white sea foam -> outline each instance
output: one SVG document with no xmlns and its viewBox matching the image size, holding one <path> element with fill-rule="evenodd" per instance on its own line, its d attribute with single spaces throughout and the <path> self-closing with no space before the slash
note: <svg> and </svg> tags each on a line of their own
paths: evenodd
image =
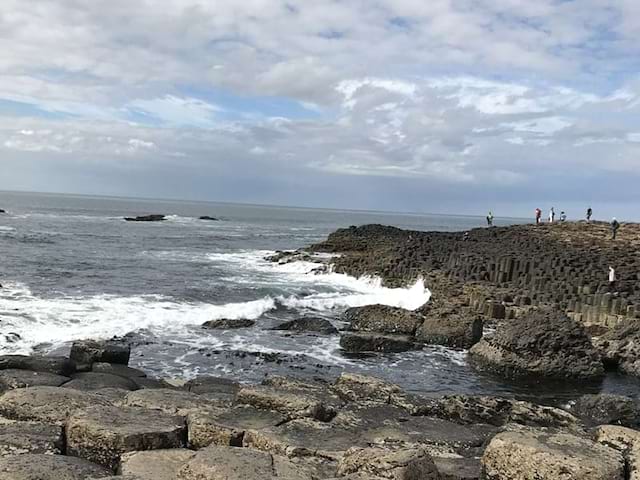
<svg viewBox="0 0 640 480">
<path fill-rule="evenodd" d="M 15 231 L 15 228 L 7 226 L 0 226 L 0 232 L 10 232 Z"/>
</svg>

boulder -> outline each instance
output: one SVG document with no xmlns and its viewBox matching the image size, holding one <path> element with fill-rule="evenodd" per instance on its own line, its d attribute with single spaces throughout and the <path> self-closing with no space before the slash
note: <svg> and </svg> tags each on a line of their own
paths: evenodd
<svg viewBox="0 0 640 480">
<path fill-rule="evenodd" d="M 107 406 L 111 404 L 103 397 L 78 390 L 43 386 L 11 390 L 0 396 L 0 415 L 10 419 L 40 421 L 46 423 L 63 424 L 71 413 L 84 408 L 97 405 Z"/>
<path fill-rule="evenodd" d="M 610 394 L 599 394 L 595 395 L 585 395 L 580 397 L 571 404 L 568 410 L 574 415 L 580 418 L 587 424 L 591 426 L 606 424 L 620 425 L 628 427 L 637 428 L 640 424 L 640 406 L 637 400 L 625 396 Z"/>
<path fill-rule="evenodd" d="M 484 478 L 495 480 L 531 480 L 535 479 L 546 480 L 566 479 L 585 480 L 624 480 L 625 461 L 619 452 L 590 440 L 565 433 L 554 432 L 544 429 L 534 429 L 522 428 L 500 433 L 491 440 L 483 455 L 482 460 Z"/>
<path fill-rule="evenodd" d="M 595 437 L 597 441 L 620 452 L 626 460 L 627 474 L 626 480 L 640 480 L 640 432 L 625 427 L 609 425 L 605 425 L 598 427 L 595 431 Z"/>
<path fill-rule="evenodd" d="M 26 370 L 8 369 L 4 370 L 0 370 L 0 391 L 18 388 L 24 388 L 34 386 L 50 386 L 57 387 L 70 380 L 71 378 L 51 373 Z"/>
<path fill-rule="evenodd" d="M 482 338 L 483 332 L 483 322 L 480 316 L 468 313 L 467 314 L 457 313 L 443 313 L 440 315 L 435 315 L 431 314 L 427 315 L 424 321 L 417 331 L 416 336 L 417 340 L 424 343 L 429 344 L 441 345 L 456 348 L 470 348 Z"/>
<path fill-rule="evenodd" d="M 130 354 L 130 346 L 111 341 L 99 341 L 88 339 L 73 342 L 70 354 L 70 358 L 80 365 L 91 365 L 96 362 L 128 365 Z"/>
<path fill-rule="evenodd" d="M 601 357 L 593 346 L 583 326 L 559 311 L 543 309 L 533 311 L 503 326 L 490 338 L 486 337 L 470 349 L 470 359 L 476 366 L 510 379 L 525 378 L 541 378 L 563 380 L 585 380 L 602 378 L 604 372 Z"/>
<path fill-rule="evenodd" d="M 19 355 L 2 355 L 0 358 L 0 370 L 12 369 L 27 370 L 41 372 L 45 372 L 64 376 L 68 376 L 72 374 L 76 371 L 76 367 L 75 362 L 66 357 L 58 356 L 43 356 L 35 355 L 31 356 Z"/>
<path fill-rule="evenodd" d="M 197 452 L 195 456 L 179 470 L 177 480 L 229 480 L 233 479 L 252 480 L 310 480 L 308 476 L 287 459 L 275 457 L 267 453 L 249 449 L 218 446 L 211 446 Z"/>
<path fill-rule="evenodd" d="M 104 406 L 87 408 L 73 413 L 66 422 L 67 453 L 97 463 L 113 470 L 117 467 L 121 455 L 125 452 L 183 447 L 186 442 L 186 427 L 184 418 L 172 416 L 158 411 L 136 408 Z"/>
<path fill-rule="evenodd" d="M 337 328 L 328 320 L 322 318 L 310 317 L 306 317 L 298 319 L 285 322 L 273 328 L 273 330 L 282 330 L 303 333 L 317 333 L 330 335 L 338 333 Z"/>
<path fill-rule="evenodd" d="M 18 454 L 12 455 L 0 456 L 0 480 L 85 480 L 89 478 L 103 478 L 111 473 L 102 466 L 94 464 L 83 459 L 59 455 L 41 454 Z"/>
<path fill-rule="evenodd" d="M 202 327 L 206 329 L 213 329 L 226 330 L 233 329 L 248 328 L 254 326 L 256 322 L 254 320 L 246 319 L 220 319 L 216 320 L 211 320 L 206 322 L 202 324 Z"/>
<path fill-rule="evenodd" d="M 185 463 L 189 461 L 196 453 L 192 450 L 176 448 L 177 449 L 139 451 L 122 454 L 119 470 L 123 475 L 130 475 L 141 480 L 176 480 L 179 471 Z"/>
<path fill-rule="evenodd" d="M 606 366 L 610 368 L 616 368 L 623 373 L 640 377 L 640 321 L 637 319 L 628 319 L 616 325 L 611 331 L 606 333 L 599 338 L 596 344 L 601 354 Z"/>
<path fill-rule="evenodd" d="M 196 411 L 189 414 L 187 418 L 189 446 L 198 449 L 211 445 L 234 446 L 242 447 L 245 430 L 257 430 L 278 425 L 285 421 L 286 417 L 278 413 L 264 410 L 258 410 L 249 406 L 240 406 L 230 409 L 226 409 L 215 412 L 211 411 Z"/>
<path fill-rule="evenodd" d="M 0 423 L 0 457 L 6 455 L 30 453 L 43 454 L 62 454 L 64 450 L 64 441 L 62 427 L 32 422 L 8 422 L 6 423 Z"/>
<path fill-rule="evenodd" d="M 415 343 L 414 337 L 403 335 L 398 335 L 371 333 L 348 332 L 341 334 L 340 345 L 342 349 L 349 353 L 368 352 L 391 353 L 397 353 L 422 348 Z"/>
<path fill-rule="evenodd" d="M 124 217 L 125 222 L 126 221 L 145 222 L 155 222 L 167 220 L 165 215 L 157 214 L 150 214 L 152 215 L 147 215 L 132 217 Z"/>
<path fill-rule="evenodd" d="M 268 410 L 281 413 L 288 418 L 298 418 L 309 417 L 321 421 L 329 421 L 335 416 L 336 412 L 334 407 L 325 403 L 322 399 L 315 395 L 305 392 L 298 392 L 289 390 L 283 390 L 267 386 L 248 386 L 240 389 L 237 394 L 236 399 L 237 404 L 244 405 L 249 405 L 262 410 Z"/>
<path fill-rule="evenodd" d="M 138 389 L 138 384 L 131 379 L 106 373 L 86 372 L 78 373 L 73 375 L 71 380 L 63 385 L 64 388 L 72 388 L 77 390 L 90 391 L 107 388 L 115 388 L 129 391 Z"/>
<path fill-rule="evenodd" d="M 194 393 L 184 391 L 169 389 L 145 389 L 129 393 L 125 398 L 124 405 L 132 407 L 139 407 L 161 411 L 167 414 L 185 416 L 192 411 L 197 410 L 206 410 L 215 408 L 228 406 L 228 402 L 224 401 L 216 401 Z"/>
<path fill-rule="evenodd" d="M 338 476 L 343 476 L 351 474 L 359 474 L 397 480 L 411 480 L 415 479 L 426 480 L 440 480 L 438 470 L 432 458 L 423 448 L 410 448 L 389 450 L 381 448 L 352 448 L 347 450 L 339 462 L 337 470 Z"/>
<path fill-rule="evenodd" d="M 414 335 L 417 329 L 422 323 L 424 319 L 420 314 L 398 307 L 377 304 L 350 308 L 342 315 L 342 320 L 350 324 L 349 329 L 353 331 L 362 332 L 374 332 L 391 334 Z"/>
</svg>

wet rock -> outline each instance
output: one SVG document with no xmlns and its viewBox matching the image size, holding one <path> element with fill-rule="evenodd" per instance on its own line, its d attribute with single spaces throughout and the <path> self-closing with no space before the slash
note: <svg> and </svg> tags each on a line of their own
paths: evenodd
<svg viewBox="0 0 640 480">
<path fill-rule="evenodd" d="M 585 395 L 580 397 L 570 405 L 569 411 L 574 415 L 580 418 L 587 424 L 593 426 L 605 424 L 612 424 L 635 428 L 640 427 L 640 406 L 636 400 L 625 396 L 609 394 L 598 394 L 596 395 Z"/>
<path fill-rule="evenodd" d="M 332 405 L 328 405 L 316 396 L 305 392 L 286 391 L 267 386 L 248 386 L 240 389 L 237 394 L 236 403 L 243 405 L 249 405 L 262 410 L 268 410 L 282 413 L 289 418 L 297 418 L 308 417 L 323 421 L 329 421 L 335 416 L 336 412 Z"/>
<path fill-rule="evenodd" d="M 70 388 L 78 390 L 89 391 L 107 388 L 114 388 L 126 390 L 137 390 L 138 386 L 135 382 L 128 378 L 123 377 L 106 373 L 85 372 L 79 373 L 73 375 L 71 380 L 63 385 L 64 388 Z"/>
<path fill-rule="evenodd" d="M 640 377 L 640 322 L 636 319 L 628 319 L 615 326 L 612 330 L 601 337 L 596 343 L 597 346 L 607 367 L 612 368 L 616 368 L 623 373 Z"/>
<path fill-rule="evenodd" d="M 440 480 L 479 480 L 481 477 L 482 466 L 479 458 L 449 457 L 433 457 L 433 460 L 438 470 Z"/>
<path fill-rule="evenodd" d="M 597 379 L 603 377 L 604 371 L 601 359 L 582 326 L 562 313 L 551 310 L 537 310 L 503 326 L 490 338 L 484 338 L 470 350 L 470 359 L 481 368 L 511 379 L 529 377 L 555 379 Z"/>
<path fill-rule="evenodd" d="M 349 332 L 341 334 L 340 345 L 343 350 L 350 353 L 365 352 L 392 353 L 398 353 L 421 348 L 420 346 L 416 344 L 414 338 L 406 335 L 392 335 L 373 333 L 366 333 Z"/>
<path fill-rule="evenodd" d="M 437 316 L 432 313 L 426 316 L 424 321 L 416 333 L 416 337 L 418 341 L 428 344 L 442 345 L 455 348 L 469 348 L 476 344 L 482 337 L 483 333 L 483 321 L 479 316 L 469 313 L 465 314 L 449 312 L 451 313 L 440 312 Z"/>
<path fill-rule="evenodd" d="M 145 222 L 155 222 L 167 220 L 165 215 L 157 214 L 150 214 L 152 215 L 147 215 L 132 217 L 124 217 L 125 222 L 126 221 Z"/>
<path fill-rule="evenodd" d="M 0 391 L 19 388 L 24 388 L 34 386 L 50 386 L 57 387 L 70 380 L 70 378 L 52 373 L 12 369 L 0 370 Z"/>
<path fill-rule="evenodd" d="M 640 480 L 640 432 L 625 427 L 609 425 L 604 425 L 597 428 L 595 432 L 595 440 L 601 443 L 620 452 L 625 458 L 627 470 L 627 480 Z"/>
<path fill-rule="evenodd" d="M 0 397 L 0 415 L 10 419 L 19 420 L 32 420 L 55 424 L 63 424 L 71 413 L 87 407 L 99 405 L 106 406 L 111 405 L 105 398 L 82 391 L 57 387 L 38 386 L 21 389 L 10 390 Z"/>
<path fill-rule="evenodd" d="M 219 394 L 235 396 L 240 387 L 239 383 L 233 380 L 221 377 L 207 376 L 199 376 L 186 382 L 184 388 L 190 392 L 198 394 Z"/>
<path fill-rule="evenodd" d="M 384 305 L 378 304 L 359 307 L 350 308 L 342 315 L 342 320 L 350 324 L 349 329 L 358 332 L 374 332 L 391 334 L 414 335 L 417 329 L 422 323 L 424 319 L 421 315 L 406 309 Z"/>
<path fill-rule="evenodd" d="M 134 380 L 147 377 L 146 373 L 141 370 L 126 366 L 127 365 L 114 364 L 102 362 L 93 363 L 91 370 L 95 373 L 100 373 L 114 375 L 126 378 L 134 379 Z"/>
<path fill-rule="evenodd" d="M 248 319 L 219 319 L 205 322 L 202 327 L 206 329 L 216 329 L 225 330 L 234 329 L 247 328 L 251 327 L 255 325 L 255 321 Z"/>
<path fill-rule="evenodd" d="M 208 411 L 198 411 L 190 413 L 187 418 L 189 443 L 192 448 L 199 449 L 211 445 L 234 446 L 242 446 L 245 430 L 257 430 L 278 425 L 285 421 L 286 417 L 275 412 L 260 410 L 247 406 L 240 406 L 230 409 L 226 409 L 215 412 Z"/>
<path fill-rule="evenodd" d="M 97 463 L 113 470 L 117 467 L 121 455 L 125 452 L 184 447 L 186 440 L 186 427 L 184 418 L 167 415 L 158 411 L 136 408 L 102 406 L 88 408 L 73 413 L 66 422 L 67 453 Z"/>
<path fill-rule="evenodd" d="M 217 402 L 211 399 L 189 392 L 170 389 L 148 389 L 144 390 L 140 390 L 129 393 L 125 398 L 124 405 L 132 407 L 139 407 L 161 411 L 167 414 L 185 416 L 192 411 L 197 410 L 205 410 L 220 407 L 228 406 L 227 402 Z"/>
<path fill-rule="evenodd" d="M 338 333 L 337 328 L 329 321 L 325 319 L 312 317 L 306 317 L 285 322 L 273 328 L 273 330 L 280 330 L 304 333 L 317 333 L 329 335 Z"/>
<path fill-rule="evenodd" d="M 35 355 L 31 356 L 17 355 L 2 355 L 0 358 L 0 370 L 12 369 L 36 371 L 37 372 L 45 372 L 64 376 L 68 376 L 72 374 L 76 371 L 76 366 L 74 362 L 68 358 L 59 356 L 43 356 Z"/>
<path fill-rule="evenodd" d="M 337 472 L 340 477 L 351 474 L 363 474 L 382 478 L 402 480 L 420 479 L 429 480 L 439 480 L 440 478 L 437 468 L 431 457 L 424 449 L 412 448 L 393 450 L 378 448 L 353 448 L 346 451 L 338 466 Z"/>
<path fill-rule="evenodd" d="M 624 459 L 619 452 L 587 439 L 564 433 L 556 433 L 542 429 L 522 429 L 500 433 L 493 438 L 487 447 L 482 458 L 484 478 L 495 480 L 556 479 L 605 480 L 624 480 Z"/>
<path fill-rule="evenodd" d="M 111 473 L 106 469 L 83 459 L 59 455 L 39 454 L 19 454 L 13 455 L 0 456 L 0 480 L 85 480 L 89 478 L 103 478 Z"/>
<path fill-rule="evenodd" d="M 63 453 L 64 443 L 62 427 L 32 422 L 9 422 L 7 423 L 0 423 L 0 457 L 6 455 L 31 453 L 42 454 L 59 454 Z"/>
<path fill-rule="evenodd" d="M 131 475 L 141 480 L 175 480 L 181 467 L 194 456 L 195 452 L 191 450 L 176 448 L 177 449 L 139 451 L 122 454 L 119 470 L 123 475 Z"/>
<path fill-rule="evenodd" d="M 231 479 L 254 480 L 268 480 L 277 478 L 284 480 L 309 480 L 310 477 L 301 472 L 293 463 L 285 459 L 274 457 L 270 454 L 254 450 L 231 447 L 211 446 L 197 452 L 195 456 L 180 469 L 177 480 L 226 480 Z"/>
<path fill-rule="evenodd" d="M 210 216 L 204 215 L 199 217 L 199 220 L 218 221 L 220 219 Z"/>
<path fill-rule="evenodd" d="M 82 340 L 73 342 L 70 354 L 70 358 L 80 365 L 90 365 L 96 362 L 128 365 L 130 354 L 130 346 L 113 341 L 98 341 L 97 340 Z"/>
</svg>

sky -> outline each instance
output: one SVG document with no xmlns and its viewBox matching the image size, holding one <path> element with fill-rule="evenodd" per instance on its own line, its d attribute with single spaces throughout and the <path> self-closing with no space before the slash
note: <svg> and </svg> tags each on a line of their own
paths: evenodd
<svg viewBox="0 0 640 480">
<path fill-rule="evenodd" d="M 535 208 L 565 210 L 574 219 L 591 205 L 597 216 L 640 220 L 640 3 L 636 0 L 388 0 L 112 0 L 103 3 L 78 0 L 3 0 L 0 15 L 0 189 L 255 203 L 317 207 L 420 212 L 530 216 Z"/>
</svg>

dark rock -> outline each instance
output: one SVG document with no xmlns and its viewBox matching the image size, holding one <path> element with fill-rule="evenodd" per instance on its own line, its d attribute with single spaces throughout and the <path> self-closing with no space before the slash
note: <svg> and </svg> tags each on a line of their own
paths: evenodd
<svg viewBox="0 0 640 480">
<path fill-rule="evenodd" d="M 28 370 L 40 372 L 46 372 L 64 376 L 68 376 L 72 374 L 76 371 L 76 367 L 75 362 L 66 357 L 56 356 L 43 356 L 35 355 L 31 356 L 17 355 L 4 355 L 0 357 L 0 370 L 11 369 Z"/>
<path fill-rule="evenodd" d="M 329 321 L 325 319 L 312 317 L 306 317 L 285 322 L 273 328 L 273 330 L 282 330 L 298 332 L 311 332 L 325 334 L 334 334 L 338 333 L 337 328 Z"/>
<path fill-rule="evenodd" d="M 0 480 L 86 480 L 90 478 L 103 478 L 110 473 L 106 468 L 82 459 L 60 455 L 38 454 L 18 454 L 12 455 L 0 456 Z"/>
<path fill-rule="evenodd" d="M 206 216 L 200 216 L 199 219 L 202 220 L 214 221 L 218 221 L 219 219 L 214 217 L 208 216 L 204 215 Z"/>
<path fill-rule="evenodd" d="M 414 338 L 406 335 L 398 335 L 371 333 L 346 332 L 341 335 L 340 345 L 344 351 L 353 353 L 362 352 L 397 353 L 421 348 L 421 346 L 417 345 Z"/>
<path fill-rule="evenodd" d="M 70 354 L 70 358 L 78 364 L 85 365 L 90 365 L 96 362 L 128 365 L 130 354 L 130 346 L 110 341 L 98 341 L 97 340 L 82 340 L 73 342 Z"/>
<path fill-rule="evenodd" d="M 102 397 L 78 390 L 55 387 L 40 386 L 11 390 L 0 396 L 0 415 L 13 420 L 31 420 L 54 424 L 63 424 L 69 415 L 77 410 L 91 406 L 110 405 L 109 401 Z"/>
<path fill-rule="evenodd" d="M 570 405 L 569 411 L 590 426 L 596 426 L 606 424 L 620 425 L 632 428 L 638 428 L 640 425 L 640 406 L 636 400 L 625 396 L 609 394 L 599 394 L 595 395 L 585 395 L 580 397 Z"/>
<path fill-rule="evenodd" d="M 0 209 L 0 213 L 5 214 L 3 213 L 7 213 L 4 209 Z"/>
<path fill-rule="evenodd" d="M 606 366 L 610 368 L 616 368 L 624 373 L 640 377 L 640 321 L 637 319 L 629 319 L 618 324 L 609 332 L 604 335 L 595 343 L 602 356 Z"/>
<path fill-rule="evenodd" d="M 342 316 L 343 321 L 350 323 L 349 329 L 358 332 L 374 332 L 392 334 L 414 335 L 417 329 L 422 323 L 424 319 L 422 316 L 416 313 L 402 308 L 378 304 L 359 307 L 349 308 Z"/>
<path fill-rule="evenodd" d="M 68 377 L 46 372 L 39 372 L 27 370 L 7 369 L 0 371 L 0 391 L 18 388 L 24 388 L 34 386 L 49 386 L 58 387 L 71 379 Z"/>
<path fill-rule="evenodd" d="M 98 373 L 114 375 L 135 380 L 147 377 L 146 373 L 144 371 L 123 365 L 101 362 L 97 362 L 92 365 L 91 371 L 95 373 Z"/>
<path fill-rule="evenodd" d="M 255 321 L 247 319 L 219 319 L 205 322 L 201 327 L 208 329 L 232 329 L 247 328 L 251 327 L 255 325 Z"/>
<path fill-rule="evenodd" d="M 0 457 L 6 455 L 30 453 L 43 454 L 62 454 L 64 450 L 64 441 L 62 428 L 58 426 L 29 422 L 12 422 L 8 423 L 0 423 Z"/>
<path fill-rule="evenodd" d="M 536 310 L 498 329 L 494 336 L 483 339 L 470 350 L 470 359 L 479 367 L 508 378 L 524 378 L 528 377 L 556 379 L 597 379 L 603 376 L 604 370 L 600 356 L 592 344 L 583 326 L 559 312 L 551 310 Z"/>
<path fill-rule="evenodd" d="M 66 424 L 67 453 L 96 463 L 113 470 L 117 467 L 122 454 L 126 452 L 183 447 L 186 442 L 186 426 L 184 418 L 172 416 L 157 411 L 135 408 L 123 408 L 99 406 L 77 411 L 70 416 Z"/>
<path fill-rule="evenodd" d="M 186 382 L 184 388 L 190 392 L 198 394 L 214 394 L 235 395 L 240 388 L 240 384 L 233 380 L 221 377 L 207 376 L 199 376 Z"/>
<path fill-rule="evenodd" d="M 126 377 L 106 373 L 86 372 L 78 373 L 73 375 L 71 380 L 63 385 L 64 388 L 70 388 L 78 390 L 89 391 L 107 388 L 116 388 L 126 390 L 136 390 L 139 388 L 136 382 Z"/>
<path fill-rule="evenodd" d="M 464 314 L 452 312 L 439 312 L 439 315 L 428 315 L 418 330 L 416 336 L 416 340 L 429 344 L 442 345 L 455 348 L 470 348 L 482 338 L 483 332 L 483 321 L 479 316 L 470 313 Z"/>
<path fill-rule="evenodd" d="M 157 214 L 152 214 L 150 215 L 139 216 L 133 217 L 124 217 L 125 222 L 126 221 L 145 222 L 155 222 L 167 220 L 165 215 Z"/>
</svg>

